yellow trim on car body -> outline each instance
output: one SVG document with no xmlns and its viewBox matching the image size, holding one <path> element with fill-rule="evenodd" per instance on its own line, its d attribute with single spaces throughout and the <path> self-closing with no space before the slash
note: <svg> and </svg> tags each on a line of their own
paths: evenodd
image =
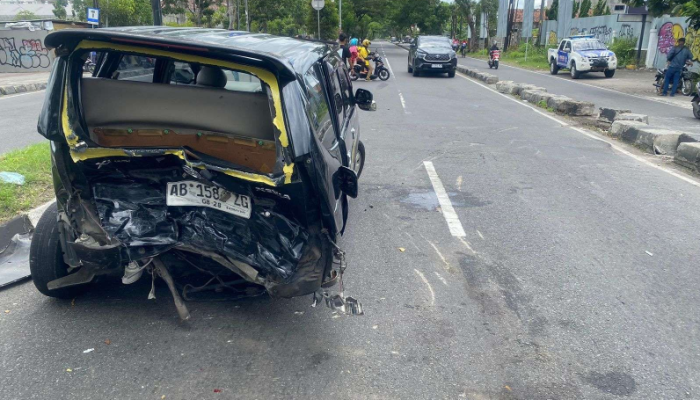
<svg viewBox="0 0 700 400">
<path fill-rule="evenodd" d="M 110 50 L 141 54 L 148 56 L 161 56 L 181 61 L 198 63 L 245 71 L 254 75 L 270 86 L 275 112 L 273 123 L 280 133 L 279 141 L 283 148 L 289 147 L 289 142 L 283 115 L 279 86 L 277 79 L 271 72 L 261 68 L 215 59 L 138 46 L 124 45 L 106 42 L 87 40 L 82 40 L 74 50 Z M 107 148 L 87 148 L 83 150 L 74 150 L 80 139 L 73 133 L 68 116 L 67 81 L 64 93 L 61 119 L 63 131 L 67 142 L 71 148 L 70 153 L 74 162 L 82 161 L 95 158 L 116 157 L 132 157 L 125 149 Z M 227 175 L 249 181 L 265 184 L 273 187 L 277 186 L 274 180 L 265 175 L 250 173 L 229 169 L 220 169 Z M 283 171 L 285 176 L 284 184 L 290 183 L 294 169 L 294 163 L 283 165 Z M 163 153 L 177 156 L 190 165 L 186 158 L 184 150 L 170 150 Z"/>
</svg>

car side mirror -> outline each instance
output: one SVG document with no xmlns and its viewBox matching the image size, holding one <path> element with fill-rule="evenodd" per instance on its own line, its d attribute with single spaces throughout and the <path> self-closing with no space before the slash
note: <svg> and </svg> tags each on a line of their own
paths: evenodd
<svg viewBox="0 0 700 400">
<path fill-rule="evenodd" d="M 376 103 L 374 102 L 372 93 L 370 91 L 363 89 L 357 89 L 355 96 L 355 104 L 361 109 L 367 111 L 376 111 Z"/>
<path fill-rule="evenodd" d="M 350 168 L 343 166 L 341 166 L 338 170 L 334 176 L 334 186 L 336 186 L 336 193 L 338 189 L 344 193 L 348 196 L 352 198 L 356 198 L 358 194 L 358 177 L 356 172 Z"/>
</svg>

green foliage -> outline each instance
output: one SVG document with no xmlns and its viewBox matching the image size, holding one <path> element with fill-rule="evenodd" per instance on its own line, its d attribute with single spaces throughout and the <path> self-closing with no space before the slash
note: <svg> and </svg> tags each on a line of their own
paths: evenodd
<svg viewBox="0 0 700 400">
<path fill-rule="evenodd" d="M 307 16 L 307 27 L 312 27 L 308 32 L 314 32 L 313 36 L 318 37 L 318 17 L 320 14 L 320 38 L 327 40 L 336 40 L 338 36 L 338 11 L 335 2 L 326 1 L 324 8 L 319 12 L 310 7 Z"/>
<path fill-rule="evenodd" d="M 548 20 L 557 20 L 558 16 L 558 7 L 559 1 L 557 0 L 553 0 L 552 4 L 546 12 L 546 16 Z"/>
<path fill-rule="evenodd" d="M 153 21 L 152 9 L 149 0 L 102 0 L 98 3 L 101 10 L 100 15 L 100 25 L 113 27 L 120 26 L 145 25 L 152 25 Z"/>
<path fill-rule="evenodd" d="M 636 52 L 637 38 L 616 38 L 614 42 L 610 47 L 610 50 L 614 52 L 618 60 L 618 66 L 624 66 L 636 63 Z"/>
<path fill-rule="evenodd" d="M 55 17 L 65 20 L 67 18 L 67 14 L 66 7 L 68 4 L 67 0 L 57 0 L 54 4 L 54 8 L 52 11 Z"/>
<path fill-rule="evenodd" d="M 691 27 L 696 30 L 700 29 L 700 0 L 696 0 L 694 1 L 688 1 L 681 7 L 680 12 L 682 15 L 688 17 L 688 22 Z"/>
<path fill-rule="evenodd" d="M 698 2 L 699 0 L 623 0 L 624 3 L 636 7 L 647 6 L 651 16 L 655 17 L 659 17 L 665 14 L 675 15 L 678 14 L 689 16 L 691 16 L 683 11 L 686 4 L 694 3 L 695 8 L 699 7 Z M 695 20 L 688 21 L 693 24 Z"/>
<path fill-rule="evenodd" d="M 87 12 L 86 10 L 88 6 L 85 0 L 72 0 L 73 7 L 72 10 L 72 18 L 85 22 L 87 19 Z"/>
<path fill-rule="evenodd" d="M 52 187 L 51 158 L 49 147 L 46 143 L 39 143 L 21 149 L 10 151 L 0 156 L 0 171 L 16 172 L 22 174 L 25 178 L 25 184 L 20 186 L 8 183 L 0 183 L 0 222 L 3 222 L 15 216 L 22 211 L 27 211 L 40 205 L 54 198 L 55 194 Z"/>
<path fill-rule="evenodd" d="M 32 12 L 27 10 L 23 10 L 18 12 L 15 16 L 14 20 L 16 21 L 27 20 L 32 20 L 40 18 L 35 14 Z M 64 9 L 64 13 L 65 15 L 65 11 Z"/>
<path fill-rule="evenodd" d="M 575 18 L 577 15 L 578 14 L 581 3 L 576 1 L 574 1 L 572 11 L 572 18 Z"/>
<path fill-rule="evenodd" d="M 607 5 L 607 0 L 599 0 L 593 9 L 592 16 L 598 16 L 607 15 L 609 14 L 605 14 L 606 9 L 606 7 L 609 13 L 609 9 Z"/>
<path fill-rule="evenodd" d="M 592 4 L 591 0 L 582 0 L 580 4 L 579 14 L 579 18 L 583 18 L 589 16 L 592 5 Z"/>
</svg>

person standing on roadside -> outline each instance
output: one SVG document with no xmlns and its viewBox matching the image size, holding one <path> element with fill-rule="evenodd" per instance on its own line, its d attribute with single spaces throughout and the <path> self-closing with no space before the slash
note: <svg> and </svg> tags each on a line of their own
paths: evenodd
<svg viewBox="0 0 700 400">
<path fill-rule="evenodd" d="M 343 33 L 341 32 L 339 35 L 338 41 L 340 48 L 340 54 L 342 59 L 346 66 L 346 67 L 350 67 L 349 60 L 351 57 L 350 51 L 348 45 L 348 40 L 347 36 Z"/>
<path fill-rule="evenodd" d="M 661 96 L 666 96 L 670 82 L 673 79 L 673 83 L 670 96 L 674 97 L 677 91 L 683 68 L 686 64 L 692 64 L 692 59 L 693 57 L 691 52 L 685 45 L 685 38 L 678 38 L 678 45 L 673 47 L 667 54 L 667 67 Z"/>
</svg>

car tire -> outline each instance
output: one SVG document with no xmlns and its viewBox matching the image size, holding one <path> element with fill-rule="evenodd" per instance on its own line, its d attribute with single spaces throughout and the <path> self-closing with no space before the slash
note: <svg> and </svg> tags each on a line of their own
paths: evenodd
<svg viewBox="0 0 700 400">
<path fill-rule="evenodd" d="M 456 74 L 456 71 L 454 70 L 449 72 L 448 73 L 448 77 L 450 78 L 454 78 Z"/>
<path fill-rule="evenodd" d="M 41 294 L 51 297 L 65 299 L 71 299 L 85 292 L 88 288 L 89 284 L 68 287 L 52 290 L 47 288 L 48 283 L 68 275 L 68 266 L 64 261 L 60 239 L 57 204 L 55 203 L 48 207 L 38 222 L 31 241 L 29 263 L 32 281 Z"/>
<path fill-rule="evenodd" d="M 413 69 L 412 65 L 410 61 L 410 60 L 409 58 L 408 65 L 408 73 L 413 73 Z"/>
<path fill-rule="evenodd" d="M 608 70 L 604 71 L 605 78 L 612 78 L 615 74 L 615 70 Z"/>
<path fill-rule="evenodd" d="M 693 114 L 695 118 L 700 119 L 700 104 L 696 103 L 692 103 L 693 109 Z"/>
<path fill-rule="evenodd" d="M 412 73 L 414 77 L 418 77 L 420 75 L 420 71 L 414 66 L 413 68 L 412 66 Z"/>
<path fill-rule="evenodd" d="M 356 171 L 358 178 L 360 177 L 363 170 L 365 160 L 365 156 L 366 154 L 364 145 L 362 141 L 359 141 L 357 151 L 355 158 L 355 161 Z"/>
<path fill-rule="evenodd" d="M 550 62 L 550 74 L 553 75 L 557 75 L 559 68 L 554 59 L 551 59 Z"/>
<path fill-rule="evenodd" d="M 572 61 L 570 69 L 570 74 L 572 79 L 578 79 L 580 76 L 580 72 L 576 69 L 576 65 L 574 61 L 573 63 Z"/>
</svg>

